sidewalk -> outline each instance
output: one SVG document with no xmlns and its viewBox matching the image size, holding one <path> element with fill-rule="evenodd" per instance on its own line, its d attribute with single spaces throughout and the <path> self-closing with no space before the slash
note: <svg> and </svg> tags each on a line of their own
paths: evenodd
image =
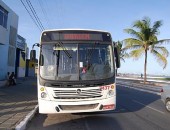
<svg viewBox="0 0 170 130">
<path fill-rule="evenodd" d="M 147 92 L 153 92 L 157 94 L 161 92 L 162 87 L 161 86 L 149 85 L 145 85 L 142 83 L 136 83 L 132 82 L 128 81 L 130 82 L 125 81 L 121 81 L 117 80 L 117 84 L 123 86 L 137 89 L 149 91 Z"/>
<path fill-rule="evenodd" d="M 4 86 L 5 86 L 5 85 L 7 82 L 7 80 L 3 80 L 1 81 L 0 79 L 0 88 Z"/>
<path fill-rule="evenodd" d="M 127 77 L 117 77 L 117 84 L 127 87 L 133 88 L 135 89 L 142 90 L 153 93 L 160 94 L 161 90 L 162 90 L 162 86 L 169 85 L 170 85 L 170 82 L 169 81 L 155 80 L 147 80 L 147 84 L 145 84 L 143 83 L 143 79 L 139 78 Z"/>
<path fill-rule="evenodd" d="M 17 79 L 17 85 L 8 87 L 1 87 L 0 90 L 0 130 L 8 130 L 15 129 L 15 128 L 25 117 L 28 113 L 34 109 L 37 104 L 37 81 L 35 77 L 25 77 L 27 78 L 23 78 Z"/>
<path fill-rule="evenodd" d="M 147 79 L 148 82 L 152 82 L 157 83 L 162 85 L 163 84 L 170 84 L 170 81 L 161 80 L 157 80 L 149 78 L 150 79 Z M 125 77 L 119 76 L 115 78 L 122 80 L 121 79 L 127 80 L 132 80 L 141 81 L 145 80 L 140 78 L 134 77 Z"/>
</svg>

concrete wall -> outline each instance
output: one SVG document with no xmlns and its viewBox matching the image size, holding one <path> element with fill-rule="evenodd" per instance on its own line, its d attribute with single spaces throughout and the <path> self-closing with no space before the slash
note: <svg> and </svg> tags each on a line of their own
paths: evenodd
<svg viewBox="0 0 170 130">
<path fill-rule="evenodd" d="M 29 76 L 35 76 L 35 63 L 31 61 L 29 63 Z"/>
<path fill-rule="evenodd" d="M 25 77 L 25 73 L 26 69 L 25 67 L 18 67 L 18 77 Z"/>
<path fill-rule="evenodd" d="M 16 51 L 16 47 L 15 44 L 11 45 L 9 44 L 10 42 L 10 31 L 11 27 L 15 28 L 17 33 L 18 27 L 18 20 L 19 18 L 16 13 L 9 8 L 2 0 L 0 0 L 0 4 L 4 9 L 8 11 L 7 28 L 4 28 L 4 27 L 0 25 L 0 80 L 2 80 L 6 79 L 7 72 L 15 72 L 15 62 L 14 65 L 10 66 L 9 63 L 9 59 L 8 61 L 9 55 L 9 54 L 13 55 L 14 57 L 14 62 L 15 60 L 15 51 L 11 52 L 14 54 L 11 54 L 12 53 L 7 51 L 9 51 L 9 47 L 11 47 L 15 49 Z M 16 35 L 17 37 L 17 34 Z"/>
<path fill-rule="evenodd" d="M 7 67 L 8 57 L 8 45 L 0 45 L 0 80 L 4 80 L 6 77 L 7 73 L 7 69 L 8 65 Z"/>
<path fill-rule="evenodd" d="M 8 36 L 7 38 L 8 34 L 8 30 L 5 28 L 1 26 L 0 27 L 0 43 L 5 44 L 9 43 L 8 42 Z M 2 34 L 3 34 L 3 35 L 2 36 Z"/>
<path fill-rule="evenodd" d="M 17 51 L 16 55 L 17 53 L 16 60 L 17 73 L 17 77 L 25 77 L 26 67 L 26 54 L 27 46 L 25 38 L 21 37 L 23 36 L 18 35 L 17 38 L 17 44 L 16 45 L 18 53 Z"/>
<path fill-rule="evenodd" d="M 25 77 L 26 66 L 26 57 L 21 56 L 23 55 L 21 53 L 26 53 L 24 52 L 20 52 L 20 56 L 19 58 L 20 58 L 19 62 L 19 66 L 17 70 L 18 70 L 17 75 L 18 73 L 18 77 Z M 24 58 L 25 58 L 25 60 L 23 59 Z"/>
</svg>

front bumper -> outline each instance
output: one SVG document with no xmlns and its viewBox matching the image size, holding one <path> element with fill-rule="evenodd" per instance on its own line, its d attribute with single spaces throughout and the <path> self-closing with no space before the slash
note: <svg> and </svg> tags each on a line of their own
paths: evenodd
<svg viewBox="0 0 170 130">
<path fill-rule="evenodd" d="M 72 113 L 89 112 L 94 112 L 101 111 L 112 110 L 116 109 L 116 100 L 115 96 L 111 97 L 106 99 L 98 100 L 82 101 L 70 102 L 62 102 L 50 101 L 46 100 L 38 99 L 39 105 L 39 113 L 46 114 L 63 113 Z"/>
</svg>

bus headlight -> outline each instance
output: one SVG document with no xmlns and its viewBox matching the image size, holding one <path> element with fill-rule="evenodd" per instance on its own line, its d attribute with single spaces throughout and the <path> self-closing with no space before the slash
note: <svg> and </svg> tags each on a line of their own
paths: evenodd
<svg viewBox="0 0 170 130">
<path fill-rule="evenodd" d="M 44 92 L 41 93 L 41 98 L 46 98 L 47 96 L 48 95 Z"/>
<path fill-rule="evenodd" d="M 108 92 L 108 96 L 113 96 L 114 94 L 114 90 L 109 90 Z"/>
</svg>

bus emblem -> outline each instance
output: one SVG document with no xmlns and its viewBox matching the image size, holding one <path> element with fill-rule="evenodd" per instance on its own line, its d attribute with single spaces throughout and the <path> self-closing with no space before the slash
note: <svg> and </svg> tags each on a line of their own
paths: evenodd
<svg viewBox="0 0 170 130">
<path fill-rule="evenodd" d="M 77 91 L 77 94 L 79 94 L 81 93 L 81 89 L 77 89 L 76 93 Z"/>
</svg>

